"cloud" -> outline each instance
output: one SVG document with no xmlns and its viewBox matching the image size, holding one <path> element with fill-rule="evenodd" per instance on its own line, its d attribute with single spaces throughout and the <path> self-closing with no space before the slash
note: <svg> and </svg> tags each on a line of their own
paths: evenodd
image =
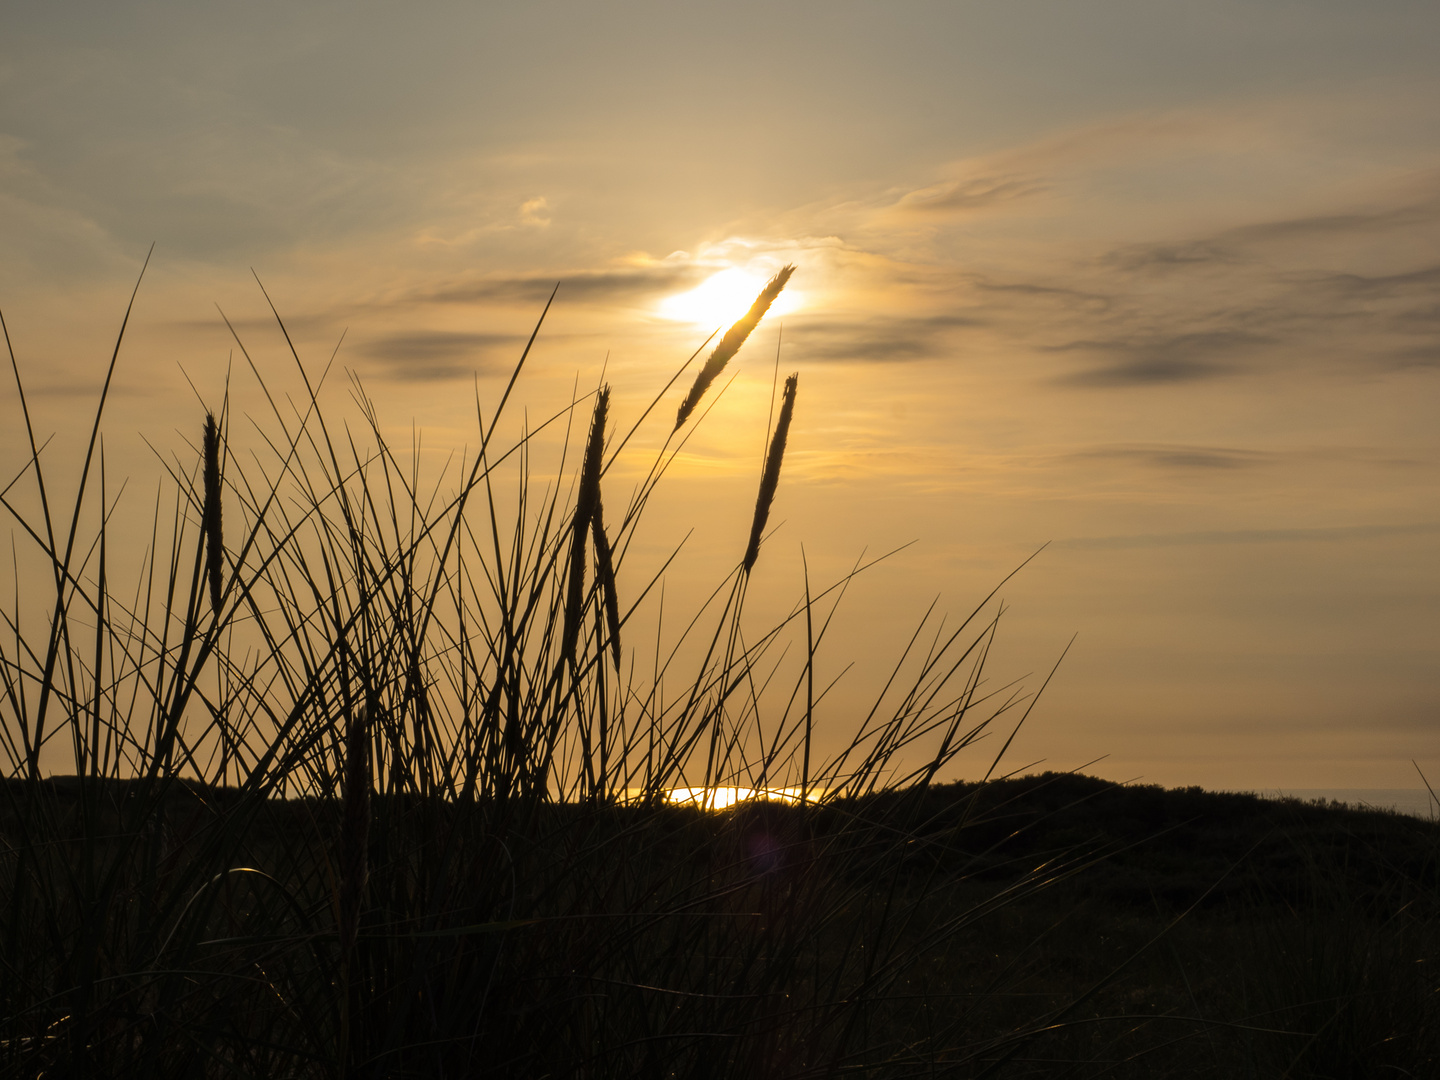
<svg viewBox="0 0 1440 1080">
<path fill-rule="evenodd" d="M 1069 538 L 1055 541 L 1055 547 L 1078 549 L 1115 549 L 1149 547 L 1283 543 L 1332 543 L 1406 536 L 1422 536 L 1440 533 L 1440 522 L 1419 522 L 1406 524 L 1295 528 L 1199 531 L 1164 534 L 1140 534 Z"/>
<path fill-rule="evenodd" d="M 1088 370 L 1062 376 L 1057 381 L 1064 385 L 1091 387 L 1147 386 L 1199 381 L 1236 373 L 1238 355 L 1272 339 L 1242 331 L 1220 330 L 1188 333 L 1159 338 L 1095 340 L 1078 340 L 1047 348 L 1053 352 L 1078 352 L 1096 354 L 1102 358 L 1102 363 Z"/>
<path fill-rule="evenodd" d="M 1419 293 L 1428 297 L 1433 296 L 1440 285 L 1440 264 L 1411 271 L 1384 275 L 1367 276 L 1354 273 L 1337 273 L 1314 278 L 1312 284 L 1346 296 L 1369 298 L 1385 298 Z"/>
<path fill-rule="evenodd" d="M 1434 197 L 1405 205 L 1377 210 L 1344 212 L 1283 219 L 1240 226 L 1228 230 L 1222 235 L 1240 241 L 1279 241 L 1383 233 L 1436 222 L 1440 217 L 1440 200 Z"/>
<path fill-rule="evenodd" d="M 1190 269 L 1207 266 L 1235 264 L 1239 259 L 1235 250 L 1213 239 L 1128 245 L 1113 250 L 1100 258 L 1102 263 L 1127 271 L 1146 271 L 1172 269 Z"/>
<path fill-rule="evenodd" d="M 551 219 L 548 213 L 549 208 L 546 198 L 541 195 L 527 200 L 520 205 L 519 212 L 519 219 L 524 224 L 547 228 L 551 223 Z"/>
<path fill-rule="evenodd" d="M 793 339 L 799 358 L 824 362 L 857 362 L 880 363 L 914 361 L 935 357 L 946 349 L 942 340 L 949 331 L 982 325 L 980 320 L 960 315 L 937 315 L 921 317 L 862 320 L 802 320 Z"/>
<path fill-rule="evenodd" d="M 1064 375 L 1059 382 L 1077 386 L 1108 386 L 1178 384 L 1242 373 L 1265 345 L 1264 359 L 1289 367 L 1304 360 L 1307 371 L 1364 372 L 1434 367 L 1440 348 L 1440 265 L 1434 261 L 1434 241 L 1440 241 L 1440 201 L 1412 198 L 1403 205 L 1251 223 L 1196 237 L 1115 247 L 1075 272 L 1088 272 L 1085 283 L 1114 297 L 1106 333 L 1097 333 L 1082 320 L 1050 320 L 1047 332 L 1069 334 L 1074 339 L 1050 350 L 1088 353 L 1100 360 L 1091 369 Z M 1138 327 L 1198 328 L 1198 332 L 1141 334 Z"/>
<path fill-rule="evenodd" d="M 631 303 L 694 286 L 714 272 L 715 268 L 676 262 L 635 268 L 576 271 L 554 275 L 531 274 L 508 277 L 491 277 L 480 280 L 448 284 L 412 292 L 407 298 L 412 302 L 448 304 L 471 304 L 545 301 L 558 286 L 557 299 L 583 304 Z"/>
<path fill-rule="evenodd" d="M 1440 368 L 1440 342 L 1412 349 L 1399 351 L 1390 355 L 1386 359 L 1390 367 L 1397 370 L 1418 369 L 1433 369 Z"/>
<path fill-rule="evenodd" d="M 1012 281 L 1006 282 L 982 279 L 977 279 L 973 283 L 975 289 L 983 292 L 1051 301 L 1065 308 L 1081 308 L 1093 311 L 1101 311 L 1111 306 L 1112 298 L 1096 292 L 1054 285 Z"/>
<path fill-rule="evenodd" d="M 387 336 L 356 346 L 357 354 L 381 361 L 389 377 L 406 382 L 444 381 L 476 371 L 489 372 L 512 364 L 524 340 L 520 335 L 436 331 L 418 331 Z M 490 359 L 490 355 L 502 350 L 513 352 L 503 363 Z"/>
<path fill-rule="evenodd" d="M 1074 453 L 1071 458 L 1108 460 L 1134 464 L 1139 466 L 1174 470 L 1232 470 L 1252 468 L 1270 463 L 1274 458 L 1273 454 L 1257 451 L 1227 448 L 1162 444 L 1139 444 L 1096 447 Z"/>
<path fill-rule="evenodd" d="M 1036 181 L 1020 176 L 982 176 L 948 181 L 907 193 L 894 204 L 896 209 L 907 212 L 931 213 L 976 211 L 1007 203 L 1044 192 L 1046 188 Z"/>
<path fill-rule="evenodd" d="M 1274 258 L 1276 246 L 1300 249 L 1315 241 L 1348 241 L 1353 245 L 1402 230 L 1411 233 L 1426 226 L 1440 225 L 1440 196 L 1429 194 L 1397 206 L 1291 217 L 1232 226 L 1203 236 L 1119 246 L 1100 258 L 1101 263 L 1125 270 L 1140 271 L 1168 268 L 1185 269 L 1256 261 L 1264 247 L 1267 258 Z M 1384 289 L 1416 283 L 1433 284 L 1440 273 L 1440 266 L 1417 271 L 1371 277 L 1357 274 L 1335 274 L 1315 279 L 1323 281 L 1351 282 L 1358 288 Z"/>
</svg>

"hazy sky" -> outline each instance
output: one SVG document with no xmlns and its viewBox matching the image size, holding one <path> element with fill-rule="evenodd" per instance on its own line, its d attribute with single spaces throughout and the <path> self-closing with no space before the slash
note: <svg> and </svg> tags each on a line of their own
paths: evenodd
<svg viewBox="0 0 1440 1080">
<path fill-rule="evenodd" d="M 1440 776 L 1440 9 L 1434 2 L 913 2 L 338 4 L 8 3 L 0 15 L 0 302 L 47 431 L 78 432 L 145 251 L 157 243 L 121 363 L 108 446 L 142 479 L 158 471 L 143 440 L 172 447 L 201 414 L 178 364 L 209 400 L 219 399 L 231 346 L 217 303 L 263 355 L 282 361 L 252 266 L 317 364 L 345 337 L 337 362 L 361 374 L 399 433 L 417 424 L 437 453 L 473 439 L 472 385 L 508 368 L 555 281 L 561 292 L 523 393 L 539 414 L 607 374 L 623 421 L 724 318 L 727 283 L 743 295 L 788 261 L 798 265 L 785 310 L 766 322 L 734 364 L 738 378 L 686 452 L 652 521 L 656 553 L 696 525 L 676 581 L 716 582 L 743 551 L 781 321 L 781 369 L 801 372 L 799 405 L 760 583 L 787 604 L 798 588 L 801 542 L 814 572 L 837 573 L 859 555 L 919 541 L 856 585 L 832 666 L 884 657 L 933 597 L 960 615 L 1042 542 L 1051 546 L 1006 588 L 996 679 L 1045 671 L 1074 633 L 1078 639 L 1011 758 L 1106 775 L 1212 786 L 1413 786 L 1412 758 Z M 0 451 L 20 467 L 14 391 L 5 389 Z M 682 297 L 718 274 L 719 305 Z M 846 724 L 844 682 L 826 723 Z"/>
</svg>

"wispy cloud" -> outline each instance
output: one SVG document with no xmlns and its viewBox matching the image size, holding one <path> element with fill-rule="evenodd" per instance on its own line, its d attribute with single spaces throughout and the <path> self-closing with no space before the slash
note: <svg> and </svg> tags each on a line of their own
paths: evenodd
<svg viewBox="0 0 1440 1080">
<path fill-rule="evenodd" d="M 1368 276 L 1356 273 L 1337 273 L 1313 278 L 1310 284 L 1346 296 L 1372 298 L 1379 297 L 1384 298 L 1418 294 L 1427 297 L 1433 297 L 1440 286 L 1440 264 L 1400 273 Z"/>
<path fill-rule="evenodd" d="M 952 332 L 982 326 L 982 321 L 974 317 L 942 314 L 909 318 L 877 318 L 866 320 L 840 320 L 820 318 L 795 320 L 796 331 L 792 338 L 797 357 L 814 361 L 884 363 L 926 359 L 952 352 L 954 347 Z"/>
<path fill-rule="evenodd" d="M 354 349 L 357 354 L 382 362 L 388 376 L 401 381 L 416 382 L 444 381 L 475 372 L 487 373 L 513 364 L 515 350 L 524 343 L 519 335 L 438 331 L 418 331 L 391 335 L 360 344 Z M 499 355 L 503 350 L 507 353 L 503 360 Z"/>
<path fill-rule="evenodd" d="M 990 208 L 1044 192 L 1045 185 L 1031 178 L 1015 175 L 997 175 L 993 176 L 977 176 L 951 180 L 909 192 L 900 198 L 894 205 L 898 211 L 932 214 L 976 211 Z"/>
<path fill-rule="evenodd" d="M 1141 386 L 1191 382 L 1221 377 L 1237 371 L 1239 358 L 1256 347 L 1268 343 L 1268 338 L 1248 332 L 1220 330 L 1188 333 L 1165 337 L 1141 336 L 1135 339 L 1079 340 L 1047 347 L 1050 352 L 1075 352 L 1094 356 L 1101 361 L 1090 369 L 1060 376 L 1057 381 L 1064 385 L 1098 387 Z"/>
<path fill-rule="evenodd" d="M 408 302 L 447 304 L 507 303 L 543 301 L 558 286 L 558 295 L 568 303 L 589 304 L 629 303 L 652 298 L 697 284 L 712 272 L 712 268 L 677 262 L 634 268 L 581 270 L 551 275 L 492 276 L 476 280 L 453 282 L 413 290 L 405 297 Z"/>
<path fill-rule="evenodd" d="M 977 277 L 972 279 L 972 287 L 980 293 L 1009 298 L 1032 307 L 1042 303 L 1048 307 L 1101 313 L 1112 306 L 1113 297 L 1094 290 L 1060 285 L 1054 283 Z"/>
<path fill-rule="evenodd" d="M 1101 256 L 1099 262 L 1128 271 L 1148 271 L 1167 268 L 1182 270 L 1243 263 L 1273 262 L 1277 257 L 1283 262 L 1300 250 L 1308 251 L 1318 241 L 1331 245 L 1327 258 L 1345 258 L 1345 248 L 1334 249 L 1335 242 L 1355 244 L 1413 230 L 1440 226 L 1440 176 L 1426 178 L 1421 187 L 1438 189 L 1418 196 L 1405 192 L 1399 204 L 1248 222 L 1198 236 L 1122 245 Z M 1368 278 L 1364 275 L 1340 275 L 1386 283 L 1394 279 L 1402 283 L 1415 275 L 1406 273 Z M 1438 272 L 1433 268 L 1417 272 L 1423 275 Z"/>
<path fill-rule="evenodd" d="M 1115 249 L 1101 256 L 1099 262 L 1125 271 L 1136 272 L 1162 271 L 1172 269 L 1182 270 L 1217 265 L 1232 265 L 1240 260 L 1235 250 L 1212 238 L 1192 240 L 1134 244 Z"/>
<path fill-rule="evenodd" d="M 1387 359 L 1392 367 L 1398 370 L 1428 368 L 1440 368 L 1440 342 L 1432 345 L 1425 346 L 1409 350 L 1403 350 L 1390 354 Z M 1436 314 L 1437 321 L 1440 321 L 1440 313 Z"/>
<path fill-rule="evenodd" d="M 551 213 L 547 199 L 542 195 L 523 201 L 519 209 L 519 218 L 522 224 L 544 227 L 551 225 Z"/>
<path fill-rule="evenodd" d="M 1098 446 L 1078 451 L 1069 456 L 1076 459 L 1113 461 L 1151 468 L 1174 470 L 1235 470 L 1255 468 L 1273 462 L 1276 455 L 1266 452 L 1233 448 L 1160 444 L 1122 444 L 1109 446 Z"/>
<path fill-rule="evenodd" d="M 1378 234 L 1440 221 L 1440 197 L 1432 197 L 1394 207 L 1295 217 L 1240 226 L 1227 231 L 1228 236 L 1238 241 L 1283 241 L 1306 240 L 1311 238 Z"/>
<path fill-rule="evenodd" d="M 1163 534 L 1138 534 L 1066 538 L 1054 542 L 1056 547 L 1079 549 L 1110 549 L 1175 546 L 1298 543 L 1335 543 L 1406 536 L 1422 536 L 1440 533 L 1440 522 L 1420 522 L 1402 524 L 1300 528 L 1252 529 L 1182 532 Z"/>
</svg>

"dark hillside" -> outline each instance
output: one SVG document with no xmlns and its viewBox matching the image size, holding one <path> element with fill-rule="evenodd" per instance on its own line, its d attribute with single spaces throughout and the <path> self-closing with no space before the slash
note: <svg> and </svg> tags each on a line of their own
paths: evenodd
<svg viewBox="0 0 1440 1080">
<path fill-rule="evenodd" d="M 1262 798 L 1256 795 L 1119 784 L 1083 775 L 1054 772 L 982 784 L 958 783 L 934 786 L 929 791 L 880 795 L 877 802 L 912 800 L 913 862 L 983 881 L 1001 882 L 1020 878 L 1045 865 L 1068 879 L 1064 887 L 1111 903 L 1178 911 L 1197 904 L 1206 909 L 1277 905 L 1284 908 L 1329 907 L 1339 901 L 1387 906 L 1420 905 L 1430 912 L 1440 900 L 1440 823 L 1393 812 Z"/>
<path fill-rule="evenodd" d="M 846 1030 L 848 1051 L 873 1076 L 1344 1077 L 1440 1075 L 1440 1019 L 1435 970 L 1440 825 L 1402 815 L 1051 773 L 988 783 L 939 785 L 812 807 L 751 803 L 713 814 L 688 806 L 633 807 L 375 795 L 369 846 L 370 879 L 355 957 L 374 986 L 407 985 L 420 964 L 450 980 L 426 992 L 449 1010 L 430 1025 L 461 1024 L 525 1070 L 479 1069 L 474 1075 L 538 1075 L 589 1056 L 594 1022 L 628 1033 L 596 1075 L 632 1075 L 628 1047 L 671 1031 L 657 1076 L 691 1075 L 705 1057 L 692 1032 L 757 1029 L 794 1058 L 774 1075 L 814 1075 L 804 1063 L 832 1056 L 835 1036 L 806 1024 L 816 1004 L 828 1011 L 864 992 L 863 1026 Z M 325 1030 L 333 887 L 327 870 L 342 818 L 336 800 L 245 800 L 235 790 L 176 782 L 166 785 L 0 781 L 0 903 L 43 913 L 67 950 L 78 911 L 19 887 L 82 868 L 114 883 L 105 926 L 117 956 L 163 886 L 181 898 L 134 967 L 111 962 L 116 1031 L 152 1033 L 162 1046 L 183 1023 L 244 1042 L 295 1019 L 234 992 L 213 1002 L 185 981 L 172 993 L 149 957 L 185 945 L 229 988 L 257 949 L 274 984 L 310 1003 L 300 1018 Z M 64 1016 L 39 1005 L 18 1016 L 36 1049 Z M 369 1024 L 406 1019 L 407 996 L 377 993 Z M 32 967 L 46 976 L 39 1000 L 73 985 L 68 969 Z M 888 1057 L 927 1038 L 926 1057 Z M 43 939 L 21 936 L 8 946 L 16 956 Z M 16 907 L 9 926 L 36 924 Z"/>
<path fill-rule="evenodd" d="M 842 801 L 805 813 L 792 806 L 752 804 L 709 816 L 685 805 L 648 810 L 616 806 L 608 816 L 609 828 L 625 832 L 647 822 L 654 843 L 685 860 L 722 858 L 727 836 L 747 828 L 734 819 L 763 817 L 793 841 L 805 832 L 814 841 L 842 837 L 848 851 L 871 846 L 886 874 L 895 873 L 893 838 L 903 831 L 906 851 L 901 873 L 1001 885 L 1042 875 L 1058 888 L 1112 904 L 1173 911 L 1277 906 L 1287 909 L 1333 906 L 1338 900 L 1432 912 L 1440 898 L 1440 824 L 1400 813 L 1187 788 L 1123 785 L 1076 773 L 1047 773 L 979 784 L 960 782 Z M 536 818 L 530 813 L 500 813 L 486 802 L 465 806 L 401 796 L 377 797 L 376 810 L 398 820 L 472 819 L 481 829 L 520 826 L 552 835 L 565 833 L 570 816 L 597 828 L 593 812 L 550 805 Z M 18 780 L 0 780 L 0 834 L 15 835 L 17 812 L 36 792 L 47 807 L 49 826 L 65 834 L 67 820 L 79 831 L 82 790 L 74 777 L 54 777 L 34 787 Z M 175 780 L 164 799 L 167 829 L 192 837 L 242 804 L 236 790 Z M 314 800 L 269 801 L 252 816 L 251 843 L 263 846 L 278 834 L 332 825 L 335 809 Z M 90 812 L 120 831 L 141 827 L 135 812 L 155 807 L 154 791 L 134 781 L 89 782 Z M 870 864 L 862 858 L 850 863 L 854 874 Z"/>
</svg>

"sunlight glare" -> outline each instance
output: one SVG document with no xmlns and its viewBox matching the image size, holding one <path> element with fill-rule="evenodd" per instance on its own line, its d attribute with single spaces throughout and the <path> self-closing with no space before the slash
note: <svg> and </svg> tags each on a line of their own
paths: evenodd
<svg viewBox="0 0 1440 1080">
<path fill-rule="evenodd" d="M 673 320 L 689 322 L 708 330 L 727 327 L 744 315 L 769 280 L 767 276 L 734 267 L 716 272 L 693 290 L 666 298 L 660 305 L 661 314 Z M 787 286 L 770 309 L 770 315 L 785 314 L 798 306 L 799 295 Z"/>
<path fill-rule="evenodd" d="M 702 788 L 676 788 L 666 792 L 666 802 L 684 805 L 699 804 L 708 809 L 723 810 L 739 803 L 756 799 L 789 803 L 799 803 L 802 798 L 802 789 L 798 787 L 763 789 L 748 789 L 737 787 L 717 787 L 708 789 Z M 805 798 L 807 802 L 817 802 L 825 793 L 825 789 L 812 786 Z"/>
</svg>

